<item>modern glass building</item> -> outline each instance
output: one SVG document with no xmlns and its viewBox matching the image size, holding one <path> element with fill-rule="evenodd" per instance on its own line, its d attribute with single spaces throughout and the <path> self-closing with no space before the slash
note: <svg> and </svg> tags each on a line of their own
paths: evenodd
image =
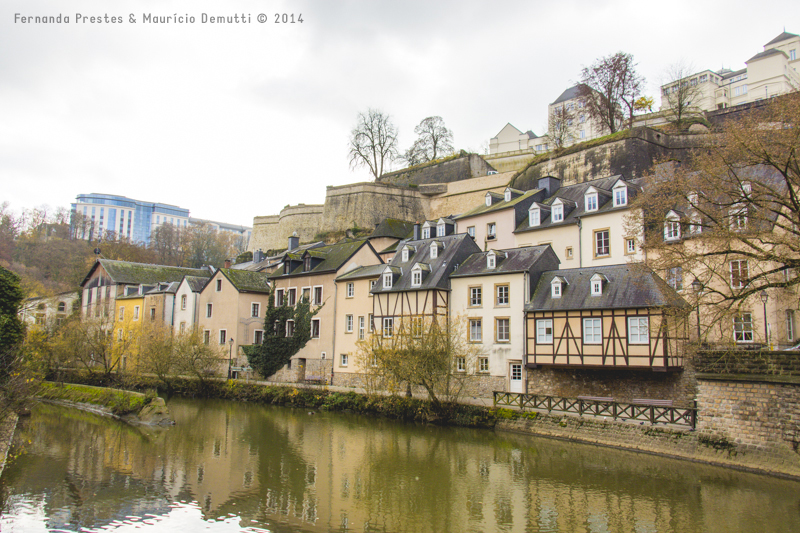
<svg viewBox="0 0 800 533">
<path fill-rule="evenodd" d="M 73 216 L 73 229 L 77 237 L 89 240 L 104 238 L 127 238 L 134 242 L 149 244 L 152 231 L 162 224 L 169 224 L 181 228 L 187 227 L 189 223 L 189 210 L 173 205 L 142 201 L 116 195 L 92 193 L 78 195 L 75 203 L 71 204 L 73 214 L 82 215 L 82 217 Z"/>
</svg>

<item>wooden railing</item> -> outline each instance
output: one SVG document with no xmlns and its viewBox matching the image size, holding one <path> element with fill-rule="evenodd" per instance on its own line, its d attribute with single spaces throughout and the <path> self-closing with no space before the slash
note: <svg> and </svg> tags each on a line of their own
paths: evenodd
<svg viewBox="0 0 800 533">
<path fill-rule="evenodd" d="M 653 425 L 660 423 L 686 426 L 695 429 L 697 421 L 697 408 L 684 408 L 660 405 L 637 403 L 625 403 L 601 399 L 568 398 L 495 391 L 494 396 L 494 406 L 506 406 L 539 410 L 580 415 L 601 416 L 622 421 L 634 421 L 647 422 Z"/>
</svg>

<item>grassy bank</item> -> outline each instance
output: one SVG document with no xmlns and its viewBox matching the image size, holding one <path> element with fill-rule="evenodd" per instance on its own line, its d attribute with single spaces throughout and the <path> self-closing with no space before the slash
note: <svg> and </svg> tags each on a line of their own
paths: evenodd
<svg viewBox="0 0 800 533">
<path fill-rule="evenodd" d="M 45 399 L 90 404 L 109 409 L 115 416 L 137 415 L 145 408 L 156 395 L 155 391 L 143 394 L 122 390 L 70 384 L 42 383 L 37 396 Z"/>
</svg>

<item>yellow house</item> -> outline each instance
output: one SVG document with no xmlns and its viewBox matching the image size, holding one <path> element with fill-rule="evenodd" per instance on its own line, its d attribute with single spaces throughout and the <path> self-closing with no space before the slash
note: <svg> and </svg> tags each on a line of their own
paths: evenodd
<svg viewBox="0 0 800 533">
<path fill-rule="evenodd" d="M 123 372 L 133 370 L 138 366 L 138 345 L 142 330 L 142 325 L 144 321 L 144 292 L 146 288 L 140 286 L 137 291 L 131 286 L 125 290 L 131 294 L 119 296 L 115 299 L 115 311 L 112 331 L 113 339 L 113 349 L 114 357 L 118 359 L 118 369 Z"/>
</svg>

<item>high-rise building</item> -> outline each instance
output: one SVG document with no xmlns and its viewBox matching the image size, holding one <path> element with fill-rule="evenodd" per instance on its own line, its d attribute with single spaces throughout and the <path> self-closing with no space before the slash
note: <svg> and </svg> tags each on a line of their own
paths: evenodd
<svg viewBox="0 0 800 533">
<path fill-rule="evenodd" d="M 71 204 L 73 215 L 73 229 L 77 237 L 89 240 L 94 239 L 113 237 L 125 238 L 135 242 L 149 243 L 152 231 L 160 225 L 169 224 L 183 229 L 189 225 L 189 209 L 166 204 L 142 201 L 116 195 L 92 193 L 78 195 L 75 203 Z"/>
</svg>

